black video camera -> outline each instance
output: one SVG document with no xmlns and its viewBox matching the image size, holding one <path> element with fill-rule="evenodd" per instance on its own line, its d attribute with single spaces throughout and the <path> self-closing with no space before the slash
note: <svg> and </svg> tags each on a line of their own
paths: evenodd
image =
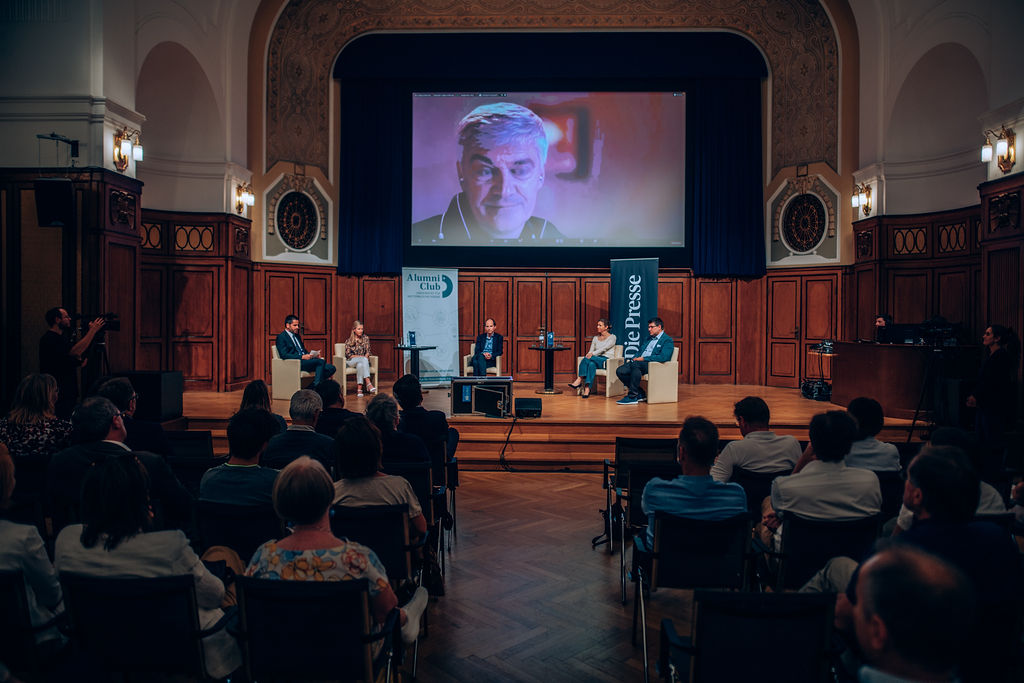
<svg viewBox="0 0 1024 683">
<path fill-rule="evenodd" d="M 119 315 L 111 312 L 93 315 L 89 314 L 76 314 L 73 318 L 74 320 L 91 321 L 97 318 L 103 318 L 105 322 L 103 330 L 110 331 L 120 331 L 121 327 L 120 324 Z"/>
</svg>

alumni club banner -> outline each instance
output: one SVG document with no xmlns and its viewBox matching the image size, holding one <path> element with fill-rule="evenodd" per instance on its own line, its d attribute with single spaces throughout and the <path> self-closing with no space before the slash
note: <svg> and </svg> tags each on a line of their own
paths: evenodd
<svg viewBox="0 0 1024 683">
<path fill-rule="evenodd" d="M 458 344 L 458 278 L 456 269 L 402 268 L 403 331 L 403 343 L 424 346 L 436 346 L 434 350 L 425 350 L 420 353 L 420 379 L 423 384 L 447 383 L 453 377 L 461 374 Z M 407 350 L 403 355 L 404 371 L 408 372 L 410 355 Z M 409 336 L 414 335 L 414 342 Z"/>
<path fill-rule="evenodd" d="M 616 335 L 617 342 L 623 344 L 623 356 L 628 359 L 639 355 L 648 336 L 647 327 L 648 319 L 657 316 L 658 282 L 658 273 L 659 261 L 656 257 L 644 259 L 614 259 L 610 261 L 611 279 L 611 309 L 612 333 Z"/>
</svg>

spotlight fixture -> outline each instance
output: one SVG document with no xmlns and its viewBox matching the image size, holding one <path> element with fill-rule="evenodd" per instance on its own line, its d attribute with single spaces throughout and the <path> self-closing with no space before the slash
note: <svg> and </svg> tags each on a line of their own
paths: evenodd
<svg viewBox="0 0 1024 683">
<path fill-rule="evenodd" d="M 1015 164 L 1015 132 L 1001 125 L 1001 131 L 984 130 L 985 142 L 981 149 L 981 160 L 985 163 L 991 162 L 994 153 L 998 167 L 1004 174 L 1009 172 Z M 991 136 L 996 138 L 994 149 L 991 140 Z"/>
<path fill-rule="evenodd" d="M 852 192 L 851 204 L 854 209 L 861 208 L 863 215 L 866 216 L 870 215 L 872 208 L 871 189 L 869 183 L 859 184 L 855 182 Z"/>
<path fill-rule="evenodd" d="M 240 215 L 244 215 L 245 207 L 252 207 L 255 201 L 255 197 L 251 183 L 244 183 L 236 187 L 236 212 Z"/>
<path fill-rule="evenodd" d="M 141 139 L 141 131 L 123 127 L 114 133 L 113 161 L 116 169 L 122 173 L 126 170 L 130 158 L 139 161 L 144 161 L 144 151 Z"/>
</svg>

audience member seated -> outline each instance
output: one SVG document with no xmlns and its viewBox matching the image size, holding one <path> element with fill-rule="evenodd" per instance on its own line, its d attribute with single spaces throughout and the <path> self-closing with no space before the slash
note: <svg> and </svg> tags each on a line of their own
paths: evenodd
<svg viewBox="0 0 1024 683">
<path fill-rule="evenodd" d="M 398 602 L 381 563 L 372 550 L 355 542 L 337 538 L 331 533 L 329 512 L 335 492 L 330 476 L 320 463 L 304 455 L 289 464 L 279 475 L 274 487 L 273 502 L 278 515 L 292 526 L 292 534 L 278 541 L 269 541 L 258 548 L 246 569 L 246 575 L 258 578 L 306 581 L 338 581 L 364 578 L 368 580 L 371 602 L 370 606 L 377 632 Z M 411 600 L 401 609 L 402 636 L 405 643 L 412 643 L 418 634 L 420 621 L 428 599 L 426 590 L 421 587 L 416 589 Z M 375 645 L 375 652 L 379 652 L 382 644 L 379 640 Z"/>
<path fill-rule="evenodd" d="M 0 422 L 0 443 L 6 444 L 15 467 L 18 485 L 14 491 L 8 516 L 23 522 L 36 522 L 38 515 L 35 509 L 41 501 L 45 490 L 47 468 L 53 455 L 71 444 L 72 423 L 56 417 L 54 411 L 58 396 L 57 382 L 52 376 L 45 374 L 31 374 L 24 378 L 16 389 L 9 413 Z"/>
<path fill-rule="evenodd" d="M 361 414 L 348 410 L 344 406 L 344 394 L 340 384 L 334 380 L 324 380 L 315 387 L 315 391 L 319 394 L 322 400 L 323 408 L 317 421 L 316 431 L 333 439 L 345 421 L 354 416 Z"/>
<path fill-rule="evenodd" d="M 966 456 L 974 470 L 980 473 L 984 460 L 984 450 L 974 436 L 960 429 L 949 427 L 943 427 L 934 431 L 928 444 L 923 447 L 942 454 L 949 447 L 954 447 Z M 979 497 L 975 515 L 1001 515 L 1009 512 L 1001 494 L 991 484 L 979 479 Z M 892 535 L 897 535 L 911 528 L 915 519 L 912 512 L 905 504 L 901 506 Z"/>
<path fill-rule="evenodd" d="M 382 446 L 382 463 L 430 463 L 430 457 L 426 447 L 422 440 L 417 435 L 398 432 L 397 427 L 399 423 L 399 407 L 394 398 L 386 394 L 378 394 L 367 404 L 366 417 L 380 430 Z"/>
<path fill-rule="evenodd" d="M 83 481 L 91 468 L 110 458 L 132 452 L 124 443 L 126 433 L 120 412 L 111 401 L 102 397 L 92 397 L 84 400 L 75 410 L 72 416 L 73 427 L 81 442 L 56 454 L 50 462 L 47 478 L 46 496 L 55 520 L 55 528 L 59 528 L 66 510 L 77 510 L 80 504 Z M 136 452 L 136 456 L 146 470 L 150 487 L 149 493 L 153 503 L 163 515 L 157 521 L 157 527 L 185 529 L 191 525 L 192 497 L 176 478 L 163 458 L 152 453 Z"/>
<path fill-rule="evenodd" d="M 459 431 L 449 426 L 444 413 L 438 410 L 428 410 L 422 407 L 423 398 L 421 385 L 418 378 L 410 373 L 400 378 L 393 386 L 393 393 L 401 408 L 398 431 L 413 434 L 419 437 L 428 445 L 438 440 L 446 442 L 446 456 L 449 461 L 454 457 L 459 439 Z"/>
<path fill-rule="evenodd" d="M 792 470 L 801 456 L 800 443 L 791 435 L 777 435 L 769 430 L 770 410 L 765 401 L 759 397 L 749 396 L 734 404 L 734 414 L 743 439 L 727 443 L 711 469 L 711 475 L 716 481 L 727 482 L 731 480 L 733 467 L 739 467 L 752 472 L 776 472 Z"/>
<path fill-rule="evenodd" d="M 209 470 L 202 477 L 199 494 L 200 500 L 237 505 L 271 505 L 273 486 L 278 474 L 276 470 L 260 466 L 260 458 L 272 436 L 276 433 L 277 425 L 269 413 L 261 408 L 248 408 L 240 411 L 230 418 L 226 429 L 229 448 L 229 461 Z"/>
<path fill-rule="evenodd" d="M 263 380 L 257 379 L 248 383 L 244 389 L 241 403 L 239 407 L 239 411 L 249 408 L 259 408 L 267 411 L 272 415 L 277 426 L 276 433 L 284 432 L 287 428 L 287 423 L 283 417 L 273 412 L 271 399 L 268 387 Z"/>
<path fill-rule="evenodd" d="M 6 513 L 11 503 L 11 496 L 15 486 L 15 468 L 7 449 L 0 442 L 0 571 L 22 571 L 32 625 L 38 626 L 47 622 L 59 611 L 62 597 L 60 585 L 37 528 L 33 525 L 19 524 L 7 519 Z M 49 629 L 37 633 L 36 642 L 53 641 L 62 641 L 55 629 Z"/>
<path fill-rule="evenodd" d="M 137 408 L 138 396 L 128 378 L 119 377 L 108 380 L 101 385 L 95 394 L 110 400 L 120 410 L 127 434 L 125 443 L 132 451 L 147 451 L 166 457 L 172 455 L 170 444 L 160 423 L 135 419 L 134 414 Z"/>
<path fill-rule="evenodd" d="M 104 458 L 89 470 L 82 487 L 81 524 L 70 525 L 61 531 L 55 544 L 55 565 L 58 572 L 67 571 L 104 577 L 141 578 L 186 575 L 193 575 L 201 628 L 209 628 L 223 616 L 221 606 L 225 591 L 221 580 L 209 572 L 191 548 L 185 534 L 178 530 L 152 531 L 148 494 L 149 478 L 135 455 L 125 450 L 121 454 Z M 226 630 L 221 630 L 203 640 L 207 670 L 215 678 L 225 678 L 241 664 L 238 644 Z M 105 398 L 90 399 L 110 404 Z"/>
<path fill-rule="evenodd" d="M 813 416 L 809 426 L 809 444 L 791 475 L 776 478 L 772 485 L 771 500 L 772 508 L 782 521 L 788 513 L 813 520 L 848 521 L 876 515 L 880 512 L 882 498 L 878 479 L 874 473 L 863 469 L 847 467 L 844 460 L 857 433 L 856 423 L 845 411 L 831 411 Z"/>
<path fill-rule="evenodd" d="M 950 446 L 936 447 L 928 446 L 909 464 L 904 499 L 916 519 L 911 528 L 899 536 L 899 542 L 936 555 L 959 569 L 970 581 L 977 595 L 978 616 L 967 640 L 966 659 L 960 676 L 966 681 L 1008 680 L 1006 672 L 1019 641 L 1019 616 L 1022 605 L 1022 587 L 1019 553 L 1015 544 L 999 526 L 990 522 L 972 522 L 979 499 L 978 473 L 961 450 Z M 859 570 L 854 559 L 836 557 L 817 577 L 820 589 L 844 591 L 838 598 L 836 608 L 837 626 L 849 628 L 852 605 L 855 601 Z"/>
<path fill-rule="evenodd" d="M 855 590 L 853 621 L 857 641 L 867 663 L 859 672 L 860 681 L 956 681 L 959 666 L 964 653 L 975 606 L 974 592 L 968 579 L 955 567 L 935 556 L 912 547 L 895 546 L 881 551 L 863 565 Z"/>
<path fill-rule="evenodd" d="M 347 421 L 335 437 L 337 448 L 337 468 L 340 479 L 334 483 L 334 504 L 352 507 L 407 504 L 409 512 L 410 538 L 420 538 L 426 533 L 426 522 L 421 507 L 409 482 L 401 477 L 384 474 L 380 470 L 382 449 L 379 430 L 364 416 L 357 416 Z"/>
<path fill-rule="evenodd" d="M 334 469 L 334 443 L 332 439 L 315 431 L 315 427 L 322 409 L 322 402 L 320 396 L 312 390 L 299 390 L 292 395 L 289 408 L 291 424 L 286 431 L 271 438 L 261 458 L 262 465 L 279 471 L 301 455 L 308 455 L 319 461 L 330 473 Z"/>
<path fill-rule="evenodd" d="M 845 460 L 847 466 L 868 469 L 876 472 L 893 471 L 900 471 L 900 456 L 897 448 L 894 444 L 881 442 L 875 438 L 884 426 L 884 418 L 882 406 L 872 398 L 859 397 L 852 400 L 847 407 L 847 412 L 856 421 L 858 438 L 851 445 L 850 451 Z"/>
<path fill-rule="evenodd" d="M 685 419 L 678 438 L 677 457 L 682 469 L 682 475 L 670 480 L 655 477 L 648 482 L 643 491 L 642 508 L 649 520 L 645 539 L 635 539 L 635 550 L 650 551 L 653 547 L 653 523 L 656 512 L 666 512 L 680 517 L 707 520 L 720 520 L 730 518 L 747 511 L 746 493 L 739 484 L 715 481 L 709 473 L 717 453 L 719 432 L 713 423 L 702 417 L 692 416 Z"/>
</svg>

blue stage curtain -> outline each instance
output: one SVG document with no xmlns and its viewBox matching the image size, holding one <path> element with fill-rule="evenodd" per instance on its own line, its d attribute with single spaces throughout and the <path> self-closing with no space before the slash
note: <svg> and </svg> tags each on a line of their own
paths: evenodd
<svg viewBox="0 0 1024 683">
<path fill-rule="evenodd" d="M 693 272 L 698 276 L 760 277 L 766 273 L 761 120 L 761 79 L 721 79 L 703 81 L 689 91 L 688 116 L 689 159 L 693 236 Z"/>
</svg>

